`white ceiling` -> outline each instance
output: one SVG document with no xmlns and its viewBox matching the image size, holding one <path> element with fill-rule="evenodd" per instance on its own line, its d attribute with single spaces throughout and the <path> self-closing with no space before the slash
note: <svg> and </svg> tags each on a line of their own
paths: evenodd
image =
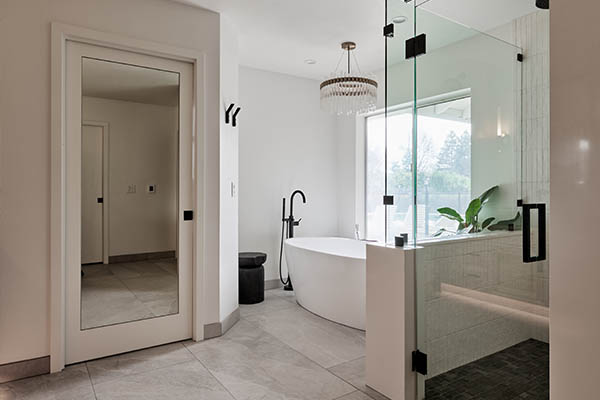
<svg viewBox="0 0 600 400">
<path fill-rule="evenodd" d="M 82 94 L 86 96 L 158 105 L 177 106 L 179 99 L 179 73 L 171 72 L 88 58 L 84 58 L 82 68 Z"/>
<path fill-rule="evenodd" d="M 363 71 L 373 71 L 382 69 L 384 64 L 384 41 L 382 35 L 385 6 L 384 0 L 304 0 L 300 1 L 282 0 L 176 0 L 222 13 L 235 25 L 239 35 L 241 65 L 299 76 L 320 79 L 330 74 L 335 67 L 341 54 L 340 43 L 348 40 L 357 42 L 356 55 Z M 441 15 L 481 31 L 488 31 L 509 22 L 513 19 L 536 10 L 533 0 L 417 0 L 421 7 L 418 12 L 419 32 L 427 32 L 429 38 L 428 49 L 436 48 L 465 38 L 474 34 L 463 27 L 457 26 L 429 13 Z M 391 11 L 389 17 L 400 15 L 410 17 L 407 22 L 397 27 L 396 36 L 398 43 L 397 59 L 401 59 L 400 45 L 413 32 L 413 2 L 407 3 L 403 0 L 388 0 Z M 313 59 L 318 62 L 313 65 L 305 64 L 305 59 Z"/>
</svg>

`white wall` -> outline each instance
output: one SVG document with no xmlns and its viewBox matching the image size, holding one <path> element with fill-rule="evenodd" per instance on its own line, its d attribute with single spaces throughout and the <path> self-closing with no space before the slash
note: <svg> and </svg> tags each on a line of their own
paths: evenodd
<svg viewBox="0 0 600 400">
<path fill-rule="evenodd" d="M 578 1 L 575 8 L 573 2 L 556 0 L 551 2 L 550 32 L 550 200 L 552 205 L 550 239 L 551 258 L 550 263 L 550 391 L 552 400 L 598 398 L 598 381 L 600 377 L 600 269 L 598 265 L 598 240 L 596 229 L 599 223 L 598 200 L 600 193 L 600 158 L 597 154 L 600 148 L 600 136 L 598 132 L 600 124 L 600 56 L 599 49 L 600 27 L 598 21 L 600 3 L 592 0 Z"/>
<path fill-rule="evenodd" d="M 206 113 L 205 166 L 206 220 L 204 260 L 210 272 L 205 277 L 205 317 L 208 323 L 219 321 L 218 294 L 208 288 L 218 287 L 218 273 L 210 273 L 219 268 L 218 224 L 219 218 L 219 16 L 214 13 L 164 0 L 78 0 L 1 0 L 0 5 L 0 337 L 0 364 L 49 355 L 50 206 L 50 22 L 56 21 L 160 43 L 203 51 L 206 55 Z"/>
<path fill-rule="evenodd" d="M 356 153 L 363 151 L 364 146 L 360 146 L 362 142 L 356 142 L 361 138 L 357 130 L 361 128 L 357 123 L 357 117 L 353 116 L 340 116 L 336 118 L 337 152 L 337 205 L 338 227 L 338 235 L 342 237 L 355 238 L 355 224 L 359 224 L 361 238 L 364 237 L 365 229 L 361 221 L 356 215 L 357 208 L 363 205 L 358 201 L 364 195 L 362 192 L 363 188 L 357 186 L 357 176 L 361 176 L 361 172 L 357 169 L 364 169 L 364 165 L 361 161 L 361 154 Z"/>
<path fill-rule="evenodd" d="M 278 261 L 281 230 L 281 199 L 287 197 L 289 215 L 289 197 L 294 189 L 302 189 L 307 196 L 307 203 L 303 205 L 297 196 L 293 215 L 303 220 L 296 230 L 297 236 L 322 236 L 337 235 L 338 229 L 336 194 L 338 184 L 336 172 L 337 158 L 336 118 L 320 110 L 319 93 L 319 82 L 280 74 L 242 67 L 240 71 L 240 101 L 243 110 L 240 121 L 240 169 L 239 202 L 240 218 L 239 225 L 240 251 L 258 251 L 267 253 L 268 258 L 265 267 L 265 280 L 278 279 Z"/>
<path fill-rule="evenodd" d="M 219 318 L 222 321 L 238 307 L 238 165 L 239 128 L 234 128 L 231 124 L 225 125 L 223 115 L 220 122 L 220 231 L 220 274 L 219 278 L 220 302 Z M 220 106 L 223 111 L 232 103 L 239 103 L 238 97 L 239 81 L 238 73 L 239 69 L 237 33 L 232 25 L 226 18 L 222 16 L 220 29 L 221 51 L 221 71 Z M 238 114 L 238 127 L 245 114 Z"/>
<path fill-rule="evenodd" d="M 109 214 L 109 256 L 176 250 L 177 216 L 177 149 L 178 111 L 177 107 L 155 105 L 88 97 L 83 97 L 82 116 L 84 121 L 108 122 L 109 126 L 109 193 L 104 195 Z M 156 193 L 147 193 L 148 184 L 156 185 Z M 128 185 L 136 185 L 136 193 L 128 193 Z"/>
</svg>

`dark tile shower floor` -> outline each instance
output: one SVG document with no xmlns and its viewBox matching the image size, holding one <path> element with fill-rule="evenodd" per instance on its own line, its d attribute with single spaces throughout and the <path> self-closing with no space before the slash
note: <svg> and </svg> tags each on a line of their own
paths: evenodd
<svg viewBox="0 0 600 400">
<path fill-rule="evenodd" d="M 494 400 L 549 399 L 549 344 L 530 339 L 486 357 L 439 375 L 426 381 L 426 400 L 433 400 L 446 399 L 459 400 L 467 399 Z"/>
</svg>

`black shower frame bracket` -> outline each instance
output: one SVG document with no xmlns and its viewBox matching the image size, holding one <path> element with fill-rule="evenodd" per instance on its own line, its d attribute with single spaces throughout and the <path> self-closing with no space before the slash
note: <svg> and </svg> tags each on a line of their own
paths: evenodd
<svg viewBox="0 0 600 400">
<path fill-rule="evenodd" d="M 237 107 L 237 109 L 232 113 L 233 108 L 234 110 L 235 104 L 236 103 L 231 103 L 227 108 L 225 112 L 225 123 L 227 124 L 231 123 L 233 127 L 237 127 L 237 116 L 240 111 L 241 111 L 241 107 Z"/>
</svg>

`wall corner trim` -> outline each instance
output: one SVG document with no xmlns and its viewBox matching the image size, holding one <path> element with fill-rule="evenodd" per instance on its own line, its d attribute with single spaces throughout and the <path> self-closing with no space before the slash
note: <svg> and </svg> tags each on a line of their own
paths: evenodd
<svg viewBox="0 0 600 400">
<path fill-rule="evenodd" d="M 204 325 L 204 340 L 209 339 L 221 336 L 225 334 L 230 329 L 240 320 L 240 310 L 238 306 L 237 308 L 220 322 L 213 323 Z"/>
</svg>

